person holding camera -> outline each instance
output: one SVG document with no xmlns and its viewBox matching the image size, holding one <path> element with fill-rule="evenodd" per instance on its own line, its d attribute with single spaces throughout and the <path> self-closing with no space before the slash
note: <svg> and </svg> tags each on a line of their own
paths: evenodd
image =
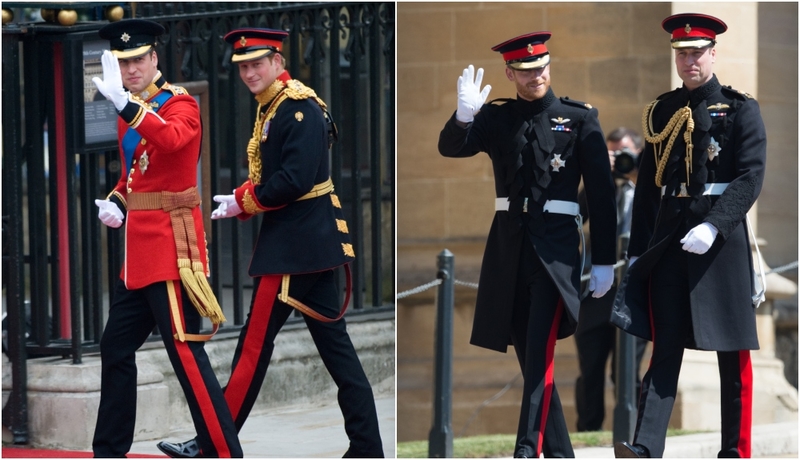
<svg viewBox="0 0 800 460">
<path fill-rule="evenodd" d="M 612 286 L 611 290 L 601 298 L 586 296 L 582 300 L 575 337 L 580 372 L 575 384 L 575 402 L 577 414 L 577 428 L 579 432 L 601 430 L 605 415 L 605 396 L 606 365 L 611 355 L 611 380 L 616 383 L 615 362 L 616 328 L 608 322 L 616 291 L 616 286 Z M 639 155 L 643 147 L 643 138 L 635 131 L 625 127 L 618 127 L 607 135 L 606 141 L 610 163 L 616 186 L 617 220 L 617 238 L 630 232 L 633 200 L 638 169 Z M 637 396 L 640 383 L 639 368 L 646 346 L 646 340 L 636 338 L 636 358 L 635 375 Z M 620 245 L 618 258 L 624 257 L 625 247 Z M 581 199 L 582 211 L 586 201 Z M 582 213 L 588 218 L 589 213 Z"/>
</svg>

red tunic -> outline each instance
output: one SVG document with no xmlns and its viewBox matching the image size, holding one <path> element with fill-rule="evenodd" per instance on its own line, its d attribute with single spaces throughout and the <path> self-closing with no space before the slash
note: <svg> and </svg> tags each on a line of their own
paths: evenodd
<svg viewBox="0 0 800 460">
<path fill-rule="evenodd" d="M 138 289 L 155 282 L 180 279 L 177 261 L 178 255 L 169 213 L 162 210 L 127 210 L 127 197 L 129 193 L 148 192 L 181 192 L 197 185 L 198 167 L 202 136 L 202 126 L 197 102 L 183 88 L 171 86 L 160 77 L 155 83 L 160 89 L 149 95 L 145 102 L 152 102 L 162 91 L 171 91 L 173 95 L 155 111 L 147 105 L 133 98 L 123 110 L 118 119 L 120 154 L 124 172 L 109 197 L 122 203 L 127 211 L 125 223 L 125 257 L 121 275 L 128 289 Z M 204 273 L 208 274 L 206 242 L 200 206 L 191 209 L 198 245 L 190 248 L 192 260 L 202 261 Z M 123 150 L 123 139 L 128 129 L 135 129 L 141 138 L 136 145 L 130 165 L 126 164 L 125 154 Z"/>
</svg>

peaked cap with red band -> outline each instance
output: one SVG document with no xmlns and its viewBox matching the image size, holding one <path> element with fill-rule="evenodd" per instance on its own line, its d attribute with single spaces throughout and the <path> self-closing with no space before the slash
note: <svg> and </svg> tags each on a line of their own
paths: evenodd
<svg viewBox="0 0 800 460">
<path fill-rule="evenodd" d="M 491 51 L 496 51 L 502 54 L 507 66 L 517 70 L 524 70 L 542 68 L 549 64 L 550 60 L 550 55 L 545 43 L 552 35 L 549 31 L 530 33 L 513 38 L 493 47 Z"/>
<path fill-rule="evenodd" d="M 662 28 L 666 31 L 671 34 L 671 44 L 673 49 L 690 48 L 703 48 L 707 46 L 715 44 L 716 35 L 724 33 L 727 29 L 727 25 L 718 18 L 708 15 L 692 13 L 683 13 L 670 16 L 662 22 Z"/>
<path fill-rule="evenodd" d="M 288 32 L 279 30 L 260 28 L 243 28 L 234 30 L 225 35 L 224 40 L 233 45 L 233 54 L 230 60 L 235 63 L 248 61 L 262 58 L 273 53 L 282 53 L 283 49 L 283 40 L 288 36 Z"/>
</svg>

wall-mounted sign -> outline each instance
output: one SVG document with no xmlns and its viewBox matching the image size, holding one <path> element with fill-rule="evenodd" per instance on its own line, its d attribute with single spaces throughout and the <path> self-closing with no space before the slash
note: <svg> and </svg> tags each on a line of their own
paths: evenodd
<svg viewBox="0 0 800 460">
<path fill-rule="evenodd" d="M 83 43 L 83 90 L 85 130 L 85 143 L 89 145 L 113 141 L 117 141 L 117 113 L 113 103 L 107 100 L 97 89 L 91 79 L 96 76 L 102 79 L 103 75 L 101 57 L 104 50 L 110 49 L 108 41 L 104 40 L 88 41 Z"/>
</svg>

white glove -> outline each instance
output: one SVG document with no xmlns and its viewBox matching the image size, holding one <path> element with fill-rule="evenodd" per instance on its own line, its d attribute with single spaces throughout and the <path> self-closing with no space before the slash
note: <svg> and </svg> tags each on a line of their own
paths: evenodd
<svg viewBox="0 0 800 460">
<path fill-rule="evenodd" d="M 638 259 L 638 256 L 632 256 L 630 257 L 629 258 L 628 267 L 632 266 L 637 259 Z"/>
<path fill-rule="evenodd" d="M 98 213 L 98 217 L 101 222 L 107 226 L 113 228 L 119 228 L 122 224 L 124 216 L 118 206 L 113 202 L 109 200 L 104 200 L 96 199 L 95 202 L 99 209 Z"/>
<path fill-rule="evenodd" d="M 609 290 L 614 280 L 614 274 L 613 265 L 592 265 L 589 284 L 589 290 L 593 291 L 592 297 L 597 298 L 603 297 Z"/>
<path fill-rule="evenodd" d="M 213 197 L 213 201 L 220 203 L 217 209 L 214 210 L 211 215 L 211 219 L 215 220 L 217 219 L 233 217 L 241 213 L 242 210 L 236 201 L 235 194 L 229 195 L 217 195 Z"/>
<path fill-rule="evenodd" d="M 122 111 L 128 102 L 128 93 L 124 90 L 122 81 L 121 72 L 118 60 L 109 50 L 105 50 L 101 58 L 103 73 L 103 77 L 102 81 L 99 77 L 93 77 L 92 80 L 99 90 L 106 98 L 112 102 L 118 111 Z"/>
<path fill-rule="evenodd" d="M 683 244 L 682 249 L 688 252 L 698 254 L 705 254 L 712 245 L 718 233 L 718 229 L 711 224 L 706 222 L 700 224 L 689 231 L 684 238 L 679 241 Z"/>
<path fill-rule="evenodd" d="M 481 92 L 480 87 L 482 81 L 484 70 L 480 67 L 474 76 L 474 67 L 470 64 L 458 79 L 457 85 L 458 95 L 458 106 L 456 114 L 456 119 L 464 123 L 471 123 L 476 115 L 486 100 L 491 89 L 491 85 L 486 85 Z"/>
</svg>

